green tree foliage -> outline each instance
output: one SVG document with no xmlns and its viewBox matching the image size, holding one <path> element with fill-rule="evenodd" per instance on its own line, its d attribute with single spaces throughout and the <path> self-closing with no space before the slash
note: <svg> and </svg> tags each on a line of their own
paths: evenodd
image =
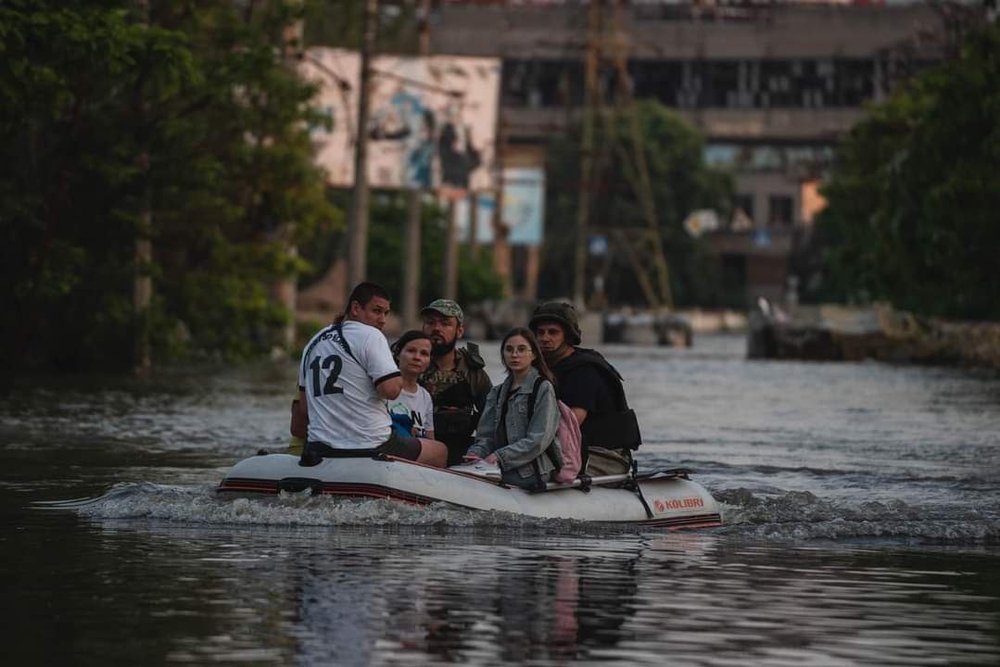
<svg viewBox="0 0 1000 667">
<path fill-rule="evenodd" d="M 367 273 L 370 279 L 383 285 L 400 305 L 403 291 L 405 230 L 408 213 L 408 198 L 406 193 L 384 191 L 375 193 L 372 199 L 367 260 Z M 421 253 L 419 301 L 425 303 L 441 296 L 447 228 L 446 211 L 435 202 L 425 200 L 421 215 Z M 502 297 L 502 281 L 492 267 L 492 256 L 485 252 L 475 255 L 468 247 L 462 246 L 459 255 L 458 299 L 460 303 L 469 304 Z M 301 253 L 312 269 L 300 275 L 300 285 L 305 286 L 319 278 L 325 270 L 341 252 L 340 247 L 345 241 L 344 234 L 330 227 L 318 226 L 312 237 L 302 244 Z M 334 194 L 343 208 L 347 205 L 346 192 Z"/>
<path fill-rule="evenodd" d="M 327 46 L 357 50 L 361 42 L 363 18 L 366 2 L 359 0 L 305 0 L 305 41 L 310 46 Z M 379 4 L 378 21 L 376 29 L 376 52 L 381 53 L 392 53 L 411 54 L 417 51 L 417 3 L 405 2 L 387 2 L 383 0 Z"/>
<path fill-rule="evenodd" d="M 644 155 L 648 166 L 661 243 L 671 271 L 671 287 L 676 305 L 715 305 L 724 299 L 719 268 L 702 241 L 692 238 L 683 227 L 684 218 L 693 211 L 702 208 L 727 209 L 733 191 L 729 175 L 706 166 L 703 158 L 704 138 L 674 113 L 654 101 L 636 102 L 631 113 L 638 114 Z M 572 272 L 580 172 L 580 127 L 574 127 L 569 134 L 550 143 L 547 169 L 546 232 L 541 288 L 545 296 L 567 295 L 572 292 Z M 623 161 L 635 151 L 625 112 L 617 112 L 608 121 L 598 120 L 595 124 L 594 186 L 591 191 L 590 233 L 610 235 L 614 230 L 643 230 L 645 225 L 640 203 Z M 643 305 L 642 294 L 624 250 L 610 236 L 611 252 L 606 290 L 610 303 Z"/>
<path fill-rule="evenodd" d="M 370 245 L 368 253 L 369 275 L 376 276 L 393 295 L 401 295 L 403 286 L 403 265 L 407 203 L 405 193 L 385 193 L 375 199 L 372 211 Z M 438 205 L 431 203 L 424 205 L 422 213 L 421 254 L 419 302 L 423 304 L 441 296 L 444 274 L 447 221 L 446 212 Z M 492 256 L 485 253 L 475 256 L 467 246 L 460 246 L 458 273 L 458 299 L 460 303 L 469 304 L 502 297 L 502 281 L 492 268 Z"/>
<path fill-rule="evenodd" d="M 69 367 L 129 364 L 136 325 L 132 305 L 133 252 L 144 209 L 151 213 L 152 265 L 154 338 L 159 356 L 203 351 L 241 357 L 269 348 L 272 325 L 290 316 L 268 300 L 269 282 L 301 268 L 284 250 L 287 242 L 337 213 L 325 198 L 322 176 L 311 163 L 307 126 L 317 122 L 307 107 L 312 91 L 286 68 L 281 53 L 283 27 L 294 19 L 294 3 L 151 2 L 147 14 L 138 14 L 139 3 L 105 0 L 78 3 L 11 1 L 0 6 L 0 229 L 3 235 L 3 309 L 11 318 L 0 334 L 0 358 L 4 365 Z"/>
<path fill-rule="evenodd" d="M 830 203 L 818 220 L 819 243 L 824 247 L 822 289 L 816 297 L 849 301 L 888 300 L 896 306 L 922 314 L 955 318 L 1000 319 L 1000 274 L 996 269 L 1000 236 L 1000 27 L 994 25 L 970 33 L 958 57 L 916 77 L 884 103 L 871 109 L 868 117 L 853 129 L 838 151 L 838 164 L 824 192 Z"/>
</svg>

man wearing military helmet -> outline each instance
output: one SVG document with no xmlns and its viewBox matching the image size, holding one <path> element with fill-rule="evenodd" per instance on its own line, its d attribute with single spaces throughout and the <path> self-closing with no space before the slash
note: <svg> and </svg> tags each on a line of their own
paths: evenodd
<svg viewBox="0 0 1000 667">
<path fill-rule="evenodd" d="M 592 477 L 625 473 L 632 468 L 632 453 L 642 442 L 634 412 L 628 407 L 620 373 L 596 350 L 579 347 L 582 337 L 576 310 L 569 303 L 554 301 L 541 304 L 536 308 L 528 326 L 536 335 L 539 345 L 557 381 L 557 397 L 572 409 L 580 424 L 586 471 Z"/>
<path fill-rule="evenodd" d="M 420 382 L 431 395 L 434 405 L 435 438 L 445 443 L 449 450 L 448 465 L 459 464 L 472 442 L 472 436 L 492 383 L 484 368 L 485 364 L 475 344 L 469 342 L 462 349 L 455 346 L 464 333 L 464 314 L 459 304 L 449 299 L 436 299 L 421 310 L 423 332 L 432 339 L 431 364 L 420 378 Z"/>
</svg>

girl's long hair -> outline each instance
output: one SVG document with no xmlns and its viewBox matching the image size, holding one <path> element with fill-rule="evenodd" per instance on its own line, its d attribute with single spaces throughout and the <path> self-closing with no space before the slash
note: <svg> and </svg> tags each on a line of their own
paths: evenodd
<svg viewBox="0 0 1000 667">
<path fill-rule="evenodd" d="M 555 385 L 556 381 L 554 376 L 549 368 L 539 347 L 536 337 L 530 329 L 523 327 L 515 327 L 508 332 L 504 337 L 500 345 L 501 358 L 509 376 L 510 370 L 506 365 L 503 354 L 504 347 L 509 339 L 515 336 L 521 336 L 527 340 L 534 355 L 532 363 L 540 375 Z"/>
</svg>

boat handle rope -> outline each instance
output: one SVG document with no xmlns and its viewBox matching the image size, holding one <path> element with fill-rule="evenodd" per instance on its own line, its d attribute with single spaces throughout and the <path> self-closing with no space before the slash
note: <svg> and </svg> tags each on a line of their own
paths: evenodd
<svg viewBox="0 0 1000 667">
<path fill-rule="evenodd" d="M 637 479 L 638 465 L 637 461 L 632 460 L 632 474 L 629 478 L 623 485 L 623 488 L 630 490 L 635 494 L 640 501 L 646 513 L 648 520 L 655 517 L 649 505 L 644 497 L 640 486 Z"/>
</svg>

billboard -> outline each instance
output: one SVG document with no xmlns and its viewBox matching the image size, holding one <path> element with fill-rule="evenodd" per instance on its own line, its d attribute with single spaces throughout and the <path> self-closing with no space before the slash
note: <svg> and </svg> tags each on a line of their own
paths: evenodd
<svg viewBox="0 0 1000 667">
<path fill-rule="evenodd" d="M 368 127 L 368 177 L 371 187 L 432 189 L 457 196 L 468 190 L 494 189 L 495 142 L 500 76 L 500 59 L 449 56 L 409 57 L 381 55 L 373 58 Z M 347 188 L 353 184 L 359 96 L 360 54 L 345 49 L 308 48 L 299 69 L 303 76 L 320 87 L 314 103 L 332 122 L 332 128 L 313 128 L 312 137 L 317 149 L 317 162 L 326 169 L 330 185 Z"/>
<path fill-rule="evenodd" d="M 545 173 L 543 167 L 508 167 L 503 170 L 503 208 L 501 221 L 509 230 L 508 243 L 515 245 L 526 245 L 537 246 L 541 244 L 543 232 L 545 190 Z M 477 197 L 478 211 L 476 221 L 476 241 L 487 245 L 493 242 L 493 229 L 492 225 L 495 200 L 493 193 L 482 193 Z M 456 203 L 456 212 L 461 239 L 468 243 L 471 224 L 468 198 Z"/>
</svg>

